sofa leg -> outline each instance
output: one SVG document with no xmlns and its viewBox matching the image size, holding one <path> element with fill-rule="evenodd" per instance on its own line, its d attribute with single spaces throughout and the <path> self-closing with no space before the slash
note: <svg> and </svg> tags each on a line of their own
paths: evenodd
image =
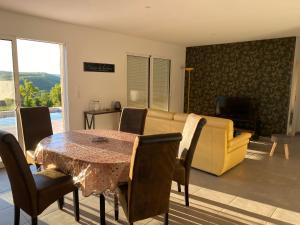
<svg viewBox="0 0 300 225">
<path fill-rule="evenodd" d="M 20 208 L 16 206 L 14 206 L 14 225 L 19 225 L 20 223 Z"/>
<path fill-rule="evenodd" d="M 189 184 L 186 184 L 185 187 L 185 202 L 186 206 L 189 206 Z"/>
<path fill-rule="evenodd" d="M 177 183 L 178 187 L 178 192 L 181 192 L 181 185 L 178 181 Z"/>
</svg>

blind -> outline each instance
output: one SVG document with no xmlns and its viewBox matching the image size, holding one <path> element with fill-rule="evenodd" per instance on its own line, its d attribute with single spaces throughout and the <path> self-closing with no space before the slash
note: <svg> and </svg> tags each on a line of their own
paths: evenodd
<svg viewBox="0 0 300 225">
<path fill-rule="evenodd" d="M 135 107 L 146 108 L 148 107 L 148 92 L 149 62 L 149 58 L 147 57 L 134 56 L 128 55 L 127 58 L 127 105 L 131 107 Z"/>
<path fill-rule="evenodd" d="M 154 58 L 153 61 L 153 73 L 151 89 L 151 108 L 156 109 L 167 111 L 169 110 L 169 100 L 170 86 L 169 88 L 170 80 L 170 60 L 166 59 Z"/>
</svg>

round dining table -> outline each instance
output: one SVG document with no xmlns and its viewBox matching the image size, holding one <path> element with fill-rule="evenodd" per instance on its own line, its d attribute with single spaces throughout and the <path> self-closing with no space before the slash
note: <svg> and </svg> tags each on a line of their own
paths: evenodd
<svg viewBox="0 0 300 225">
<path fill-rule="evenodd" d="M 74 181 L 81 189 L 83 196 L 88 196 L 92 194 L 100 194 L 100 205 L 104 205 L 104 198 L 103 193 L 107 190 L 114 191 L 119 183 L 128 181 L 129 170 L 131 157 L 134 141 L 137 135 L 113 130 L 77 130 L 68 132 L 54 134 L 44 139 L 39 143 L 35 152 L 35 156 L 37 163 L 42 164 L 44 168 L 56 168 L 65 173 L 73 176 Z M 100 207 L 100 218 L 101 224 L 105 224 L 105 211 L 104 207 Z"/>
</svg>

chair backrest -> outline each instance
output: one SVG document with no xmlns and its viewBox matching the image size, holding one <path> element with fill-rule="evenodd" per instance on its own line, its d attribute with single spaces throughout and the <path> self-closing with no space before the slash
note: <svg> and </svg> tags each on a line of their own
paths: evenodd
<svg viewBox="0 0 300 225">
<path fill-rule="evenodd" d="M 144 133 L 144 129 L 147 112 L 147 109 L 131 108 L 123 108 L 120 120 L 119 128 L 119 132 L 120 131 L 131 133 L 138 134 L 142 135 Z"/>
<path fill-rule="evenodd" d="M 130 168 L 128 190 L 128 219 L 130 223 L 153 216 L 168 212 L 169 206 L 169 201 L 172 179 L 175 168 L 176 156 L 177 158 L 179 144 L 182 138 L 181 133 L 173 133 L 169 134 L 165 134 L 142 136 L 137 137 L 134 144 Z"/>
<path fill-rule="evenodd" d="M 30 107 L 26 108 L 20 108 L 20 113 L 23 132 L 25 149 L 28 150 L 35 150 L 36 147 L 39 142 L 46 137 L 47 137 L 53 134 L 49 109 L 48 107 Z"/>
<path fill-rule="evenodd" d="M 4 131 L 0 131 L 0 154 L 8 175 L 10 181 L 14 202 L 17 206 L 21 208 L 28 213 L 37 212 L 37 192 L 35 184 L 34 179 L 28 165 L 23 152 L 18 142 L 15 137 L 11 134 Z"/>
<path fill-rule="evenodd" d="M 183 138 L 180 144 L 179 149 L 179 153 L 178 157 L 183 160 L 186 168 L 190 168 L 193 158 L 194 153 L 201 133 L 202 129 L 206 123 L 206 119 L 205 118 L 201 118 L 201 116 L 194 114 L 189 114 L 186 120 L 183 131 L 182 136 L 183 134 Z"/>
</svg>

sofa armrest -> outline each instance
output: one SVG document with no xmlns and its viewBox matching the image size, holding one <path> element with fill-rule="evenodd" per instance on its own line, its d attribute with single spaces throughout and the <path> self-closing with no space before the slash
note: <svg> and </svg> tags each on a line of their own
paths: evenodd
<svg viewBox="0 0 300 225">
<path fill-rule="evenodd" d="M 239 147 L 249 143 L 249 141 L 252 135 L 250 134 L 252 133 L 248 133 L 244 132 L 242 133 L 236 137 L 235 137 L 228 142 L 228 152 L 230 152 Z"/>
</svg>

